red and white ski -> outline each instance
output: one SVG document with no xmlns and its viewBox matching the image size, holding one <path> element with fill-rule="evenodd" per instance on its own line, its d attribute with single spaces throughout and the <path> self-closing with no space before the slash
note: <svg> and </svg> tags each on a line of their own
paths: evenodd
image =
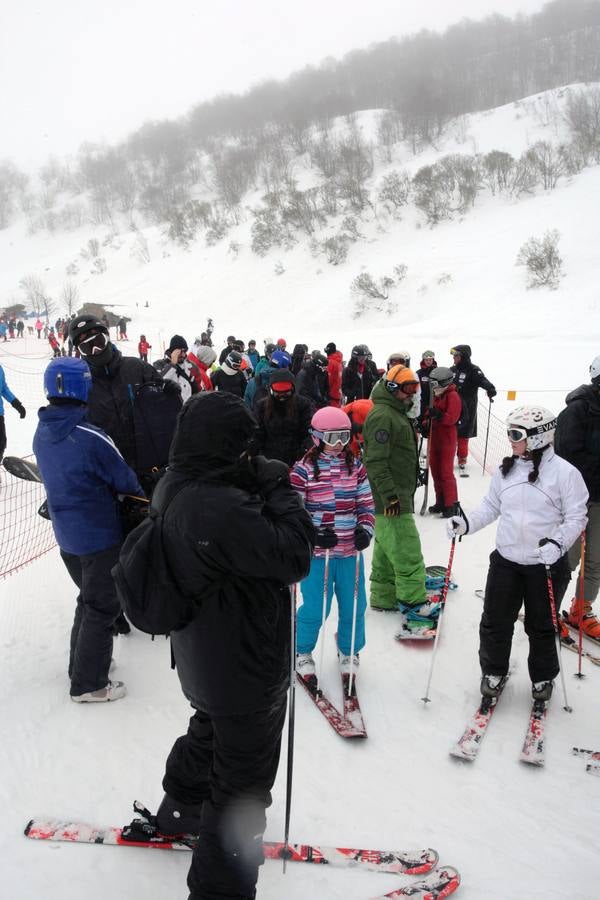
<svg viewBox="0 0 600 900">
<path fill-rule="evenodd" d="M 572 750 L 573 755 L 585 757 L 594 761 L 594 762 L 586 764 L 586 773 L 599 777 L 600 777 L 600 751 L 590 750 L 581 748 L 573 747 Z"/>
<path fill-rule="evenodd" d="M 502 691 L 497 697 L 491 698 L 486 697 L 482 698 L 480 706 L 467 725 L 462 735 L 456 744 L 450 751 L 451 756 L 467 761 L 474 761 L 477 756 L 481 743 L 486 732 Z"/>
<path fill-rule="evenodd" d="M 336 867 L 353 868 L 395 874 L 422 875 L 432 871 L 438 860 L 438 854 L 434 849 L 414 850 L 380 850 L 294 844 L 288 845 L 286 853 L 284 842 L 264 841 L 263 848 L 266 858 L 282 860 L 284 854 L 289 861 L 316 864 L 326 864 Z M 198 840 L 194 835 L 165 836 L 160 834 L 153 825 L 142 819 L 136 819 L 129 826 L 100 828 L 79 822 L 49 819 L 32 819 L 25 828 L 25 835 L 31 839 L 113 845 L 170 850 L 193 850 Z"/>
<path fill-rule="evenodd" d="M 460 885 L 460 875 L 457 870 L 452 867 L 445 866 L 434 870 L 424 879 L 410 884 L 374 898 L 374 900 L 387 900 L 387 898 L 416 897 L 422 900 L 441 900 L 455 893 Z"/>
<path fill-rule="evenodd" d="M 366 738 L 367 734 L 363 722 L 362 727 L 357 727 L 342 714 L 337 709 L 325 695 L 319 687 L 316 675 L 309 675 L 302 677 L 297 672 L 297 677 L 299 682 L 304 688 L 310 698 L 335 731 L 343 738 Z"/>
<path fill-rule="evenodd" d="M 532 704 L 528 726 L 520 758 L 522 762 L 540 767 L 544 765 L 544 741 L 545 721 L 547 709 L 547 702 L 542 700 L 534 700 Z"/>
<path fill-rule="evenodd" d="M 363 731 L 366 737 L 366 728 L 364 722 L 356 689 L 356 672 L 352 678 L 352 686 L 350 691 L 350 675 L 341 673 L 343 695 L 344 717 L 357 731 Z"/>
</svg>

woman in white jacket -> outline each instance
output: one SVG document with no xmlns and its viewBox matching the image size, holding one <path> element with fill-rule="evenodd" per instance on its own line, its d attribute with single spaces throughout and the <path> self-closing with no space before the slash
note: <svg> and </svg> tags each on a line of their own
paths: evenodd
<svg viewBox="0 0 600 900">
<path fill-rule="evenodd" d="M 582 477 L 577 469 L 554 453 L 553 444 L 556 421 L 554 414 L 543 407 L 524 406 L 514 410 L 507 418 L 507 429 L 512 455 L 505 458 L 494 476 L 488 493 L 476 510 L 467 515 L 451 517 L 447 526 L 449 536 L 475 533 L 499 518 L 495 549 L 491 554 L 481 621 L 479 657 L 482 673 L 481 690 L 482 696 L 495 697 L 501 691 L 507 677 L 514 625 L 523 604 L 525 615 L 525 630 L 529 638 L 530 649 L 528 663 L 534 699 L 549 700 L 559 667 L 549 599 L 545 566 L 550 566 L 557 612 L 570 579 L 567 551 L 586 527 L 588 493 Z"/>
</svg>

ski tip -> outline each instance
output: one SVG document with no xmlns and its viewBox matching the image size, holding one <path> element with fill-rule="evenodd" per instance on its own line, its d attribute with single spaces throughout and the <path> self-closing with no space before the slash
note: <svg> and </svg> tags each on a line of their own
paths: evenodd
<svg viewBox="0 0 600 900">
<path fill-rule="evenodd" d="M 25 836 L 29 836 L 30 831 L 34 823 L 34 819 L 30 819 L 24 829 L 24 834 Z"/>
</svg>

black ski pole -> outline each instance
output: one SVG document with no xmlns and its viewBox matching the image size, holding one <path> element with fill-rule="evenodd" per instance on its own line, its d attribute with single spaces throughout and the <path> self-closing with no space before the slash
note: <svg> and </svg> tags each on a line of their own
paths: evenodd
<svg viewBox="0 0 600 900">
<path fill-rule="evenodd" d="M 289 847 L 289 831 L 290 825 L 293 773 L 295 717 L 295 693 L 296 675 L 295 671 L 296 649 L 296 595 L 297 587 L 295 583 L 291 589 L 291 637 L 290 660 L 290 677 L 288 717 L 288 742 L 287 765 L 286 796 L 284 835 L 284 845 L 280 854 L 283 861 L 283 873 L 285 874 L 287 860 L 292 856 Z"/>
</svg>

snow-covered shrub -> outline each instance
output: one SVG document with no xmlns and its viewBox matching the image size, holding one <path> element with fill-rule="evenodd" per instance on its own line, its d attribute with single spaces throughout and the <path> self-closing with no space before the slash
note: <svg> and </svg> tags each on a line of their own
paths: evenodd
<svg viewBox="0 0 600 900">
<path fill-rule="evenodd" d="M 528 274 L 528 288 L 543 286 L 547 286 L 555 290 L 564 274 L 562 268 L 562 259 L 558 251 L 558 243 L 560 239 L 560 234 L 556 229 L 545 233 L 542 240 L 531 236 L 521 247 L 515 264 L 527 266 Z"/>
</svg>

